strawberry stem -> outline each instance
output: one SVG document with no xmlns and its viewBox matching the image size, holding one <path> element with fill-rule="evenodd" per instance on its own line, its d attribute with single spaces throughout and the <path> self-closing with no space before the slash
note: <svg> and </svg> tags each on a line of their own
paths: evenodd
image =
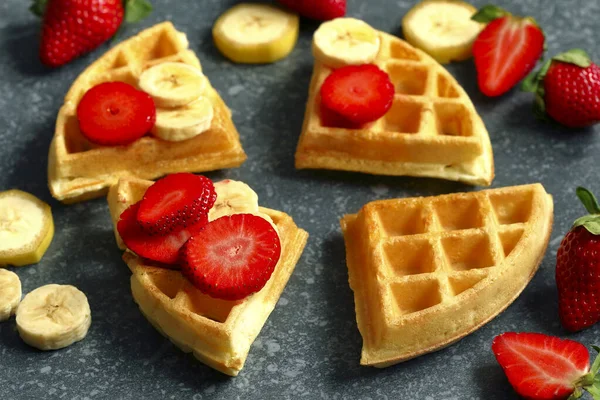
<svg viewBox="0 0 600 400">
<path fill-rule="evenodd" d="M 43 16 L 45 12 L 48 0 L 34 0 L 29 9 L 32 13 L 39 17 Z"/>
<path fill-rule="evenodd" d="M 477 22 L 483 23 L 487 23 L 491 22 L 496 19 L 503 17 L 510 14 L 505 10 L 499 7 L 494 5 L 488 4 L 483 7 L 474 14 L 471 19 Z"/>
<path fill-rule="evenodd" d="M 587 211 L 591 214 L 600 214 L 600 206 L 595 196 L 587 189 L 583 187 L 577 187 L 576 192 L 577 196 L 583 204 Z"/>
<path fill-rule="evenodd" d="M 131 23 L 137 22 L 147 17 L 151 13 L 152 9 L 152 5 L 146 0 L 123 0 L 125 11 L 125 18 L 126 22 Z"/>
</svg>

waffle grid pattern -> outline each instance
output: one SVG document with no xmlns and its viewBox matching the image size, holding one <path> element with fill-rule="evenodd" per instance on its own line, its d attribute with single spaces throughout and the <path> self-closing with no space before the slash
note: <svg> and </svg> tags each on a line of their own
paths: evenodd
<svg viewBox="0 0 600 400">
<path fill-rule="evenodd" d="M 319 168 L 318 162 L 311 158 L 311 154 L 321 155 L 326 154 L 333 158 L 350 158 L 364 161 L 358 170 L 364 172 L 372 172 L 367 164 L 372 161 L 430 164 L 442 164 L 446 168 L 456 168 L 465 163 L 463 169 L 473 168 L 468 163 L 491 162 L 491 150 L 487 144 L 489 140 L 486 129 L 465 92 L 449 73 L 426 55 L 399 39 L 381 32 L 381 49 L 374 63 L 387 72 L 396 89 L 392 107 L 385 116 L 359 129 L 349 129 L 324 125 L 320 117 L 320 87 L 332 70 L 316 61 L 312 80 L 304 126 L 297 153 L 297 168 Z M 491 177 L 473 177 L 474 180 L 491 180 Z M 489 151 L 489 161 L 479 161 Z"/>
<path fill-rule="evenodd" d="M 102 190 L 92 196 L 104 194 L 107 187 L 116 182 L 119 176 L 130 175 L 151 179 L 167 173 L 185 171 L 199 172 L 230 167 L 239 166 L 246 158 L 240 143 L 238 133 L 231 120 L 230 112 L 216 91 L 210 85 L 206 95 L 212 100 L 215 113 L 210 129 L 194 138 L 181 142 L 167 142 L 148 135 L 127 146 L 98 146 L 88 141 L 80 132 L 76 114 L 76 107 L 84 93 L 93 86 L 107 81 L 122 81 L 137 87 L 138 78 L 145 69 L 157 64 L 170 61 L 185 63 L 200 69 L 200 63 L 193 51 L 189 50 L 185 35 L 175 30 L 171 23 L 163 23 L 146 30 L 113 48 L 82 73 L 74 83 L 65 98 L 65 102 L 57 117 L 56 131 L 50 152 L 49 181 L 54 196 L 61 200 L 80 195 L 81 191 L 97 189 L 98 184 Z"/>
<path fill-rule="evenodd" d="M 371 288 L 365 295 L 374 300 L 372 304 L 378 304 L 383 313 L 371 310 L 371 317 L 380 319 L 380 328 L 373 338 L 376 344 L 384 336 L 393 335 L 395 330 L 411 319 L 436 310 L 436 306 L 454 302 L 458 296 L 496 272 L 504 259 L 510 255 L 522 236 L 529 221 L 535 193 L 531 186 L 525 186 L 511 192 L 499 190 L 477 192 L 461 197 L 451 195 L 438 197 L 379 201 L 366 205 L 361 212 L 365 216 L 361 229 L 370 231 L 365 247 L 374 250 L 366 253 L 369 272 L 362 277 L 370 281 L 364 287 Z"/>
</svg>

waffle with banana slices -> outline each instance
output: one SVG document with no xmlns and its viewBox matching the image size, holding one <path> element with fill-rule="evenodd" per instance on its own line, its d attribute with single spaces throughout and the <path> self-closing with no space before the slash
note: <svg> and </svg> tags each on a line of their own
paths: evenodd
<svg viewBox="0 0 600 400">
<path fill-rule="evenodd" d="M 275 225 L 281 241 L 281 256 L 270 279 L 261 290 L 240 301 L 230 301 L 213 298 L 196 289 L 178 270 L 160 267 L 126 250 L 122 257 L 132 272 L 131 281 L 132 294 L 142 313 L 155 328 L 185 352 L 192 352 L 196 358 L 211 367 L 228 375 L 236 376 L 243 367 L 251 346 L 275 306 L 303 251 L 309 234 L 297 226 L 289 215 L 275 210 L 259 207 L 259 214 L 268 216 Z M 117 242 L 120 248 L 126 249 L 116 228 L 120 215 L 126 208 L 142 199 L 146 189 L 154 182 L 140 179 L 122 178 L 110 189 L 108 197 L 109 206 L 114 225 Z"/>
<path fill-rule="evenodd" d="M 349 282 L 354 293 L 357 324 L 363 339 L 361 365 L 384 367 L 445 347 L 471 333 L 500 313 L 516 299 L 534 275 L 545 253 L 553 223 L 553 200 L 540 184 L 534 184 L 466 193 L 452 194 L 434 197 L 382 200 L 368 203 L 356 214 L 344 216 L 341 222 L 345 240 Z"/>
<path fill-rule="evenodd" d="M 240 166 L 246 158 L 239 139 L 239 135 L 232 121 L 230 111 L 217 92 L 206 79 L 203 97 L 212 109 L 212 119 L 205 131 L 189 139 L 180 141 L 168 141 L 152 135 L 147 135 L 128 145 L 112 146 L 101 146 L 90 142 L 80 131 L 76 111 L 82 96 L 92 87 L 103 82 L 120 81 L 138 87 L 140 75 L 149 68 L 168 62 L 183 63 L 201 72 L 201 65 L 193 51 L 188 48 L 188 42 L 185 34 L 176 30 L 169 21 L 154 26 L 119 44 L 107 52 L 85 70 L 75 81 L 68 92 L 57 118 L 54 137 L 49 150 L 48 180 L 51 193 L 57 199 L 68 204 L 105 195 L 109 187 L 117 182 L 120 177 L 133 177 L 152 179 L 174 172 L 199 172 Z M 171 118 L 176 110 L 169 110 Z M 183 107 L 181 113 L 190 112 Z M 157 125 L 159 119 L 157 108 Z"/>
<path fill-rule="evenodd" d="M 398 38 L 372 28 L 363 22 L 348 17 L 323 23 L 313 38 L 313 50 L 315 61 L 302 130 L 295 157 L 296 168 L 343 170 L 380 175 L 431 177 L 457 181 L 475 185 L 490 185 L 494 176 L 493 154 L 489 136 L 484 124 L 467 94 L 453 76 L 430 56 Z M 320 88 L 327 77 L 336 67 L 373 63 L 387 73 L 396 90 L 392 105 L 383 117 L 355 129 L 330 124 L 322 119 L 321 112 Z"/>
</svg>

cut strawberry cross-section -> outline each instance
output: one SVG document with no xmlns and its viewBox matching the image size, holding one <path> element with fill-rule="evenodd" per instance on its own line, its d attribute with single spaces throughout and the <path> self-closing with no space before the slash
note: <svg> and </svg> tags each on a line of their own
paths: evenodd
<svg viewBox="0 0 600 400">
<path fill-rule="evenodd" d="M 212 181 L 206 177 L 187 173 L 179 173 L 169 175 L 155 182 L 146 192 L 141 202 L 137 216 L 137 220 L 143 229 L 150 234 L 157 234 L 164 235 L 181 228 L 194 224 L 199 220 L 206 217 L 210 209 L 216 201 L 216 193 Z"/>
<path fill-rule="evenodd" d="M 143 230 L 136 219 L 141 202 L 138 202 L 125 210 L 121 215 L 117 227 L 118 232 L 126 246 L 132 251 L 141 257 L 167 264 L 176 264 L 179 259 L 179 250 L 188 240 L 191 236 L 199 232 L 208 223 L 208 217 L 205 213 L 193 224 L 185 228 L 174 231 L 167 235 L 163 236 L 152 235 Z"/>
<path fill-rule="evenodd" d="M 201 291 L 213 297 L 228 300 L 239 300 L 262 289 L 270 277 L 278 262 L 281 251 L 280 239 L 276 231 L 268 221 L 258 216 L 250 214 L 233 214 L 235 215 L 221 217 L 207 224 L 205 228 L 191 238 L 182 249 L 182 273 Z"/>
</svg>

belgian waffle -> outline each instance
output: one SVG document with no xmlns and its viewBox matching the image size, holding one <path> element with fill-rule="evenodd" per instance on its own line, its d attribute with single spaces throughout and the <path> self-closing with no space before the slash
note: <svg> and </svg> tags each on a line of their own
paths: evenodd
<svg viewBox="0 0 600 400">
<path fill-rule="evenodd" d="M 468 193 L 451 194 L 437 197 L 383 200 L 366 204 L 358 214 L 346 215 L 341 221 L 346 247 L 350 286 L 354 292 L 356 317 L 363 340 L 361 364 L 384 367 L 442 348 L 464 337 L 492 319 L 514 301 L 534 275 L 547 247 L 553 220 L 553 201 L 540 184 L 536 184 Z"/>
<path fill-rule="evenodd" d="M 479 185 L 489 185 L 494 177 L 493 153 L 488 133 L 468 96 L 455 79 L 439 64 L 428 55 L 400 39 L 379 31 L 381 46 L 374 63 L 388 73 L 396 91 L 392 107 L 383 117 L 359 129 L 348 129 L 326 126 L 322 123 L 320 113 L 320 86 L 332 70 L 316 59 L 309 89 L 309 94 L 302 131 L 297 148 L 295 166 L 300 169 L 307 168 L 343 170 L 385 175 L 404 175 L 441 178 Z"/>
<path fill-rule="evenodd" d="M 131 281 L 131 288 L 134 300 L 138 303 L 141 311 L 157 330 L 168 338 L 184 352 L 192 352 L 196 358 L 215 369 L 232 376 L 237 375 L 244 365 L 251 345 L 259 333 L 278 300 L 302 253 L 308 237 L 308 233 L 297 227 L 291 217 L 285 213 L 261 207 L 260 212 L 268 215 L 277 227 L 282 246 L 281 257 L 269 281 L 260 291 L 241 301 L 229 301 L 216 299 L 204 294 L 194 287 L 179 271 L 159 267 L 128 251 L 124 253 L 123 258 L 132 272 Z M 152 182 L 144 180 L 123 178 L 109 190 L 108 201 L 119 247 L 125 249 L 116 229 L 116 225 L 123 210 L 141 199 Z"/>
<path fill-rule="evenodd" d="M 167 61 L 182 62 L 201 69 L 200 63 L 193 51 L 189 49 L 185 34 L 177 31 L 169 21 L 154 26 L 123 42 L 111 49 L 86 69 L 75 81 L 68 92 L 58 115 L 53 139 L 49 150 L 48 175 L 49 186 L 53 197 L 67 203 L 81 201 L 106 194 L 109 186 L 116 183 L 120 177 L 128 176 L 151 179 L 173 172 L 198 172 L 239 166 L 247 159 L 239 140 L 239 135 L 231 119 L 230 111 L 214 88 L 209 84 L 206 94 L 213 103 L 214 115 L 210 129 L 193 138 L 180 142 L 169 142 L 150 136 L 142 137 L 130 145 L 105 147 L 92 144 L 80 132 L 76 114 L 77 105 L 88 89 L 102 82 L 122 81 L 136 86 L 140 74 L 149 67 Z"/>
</svg>

